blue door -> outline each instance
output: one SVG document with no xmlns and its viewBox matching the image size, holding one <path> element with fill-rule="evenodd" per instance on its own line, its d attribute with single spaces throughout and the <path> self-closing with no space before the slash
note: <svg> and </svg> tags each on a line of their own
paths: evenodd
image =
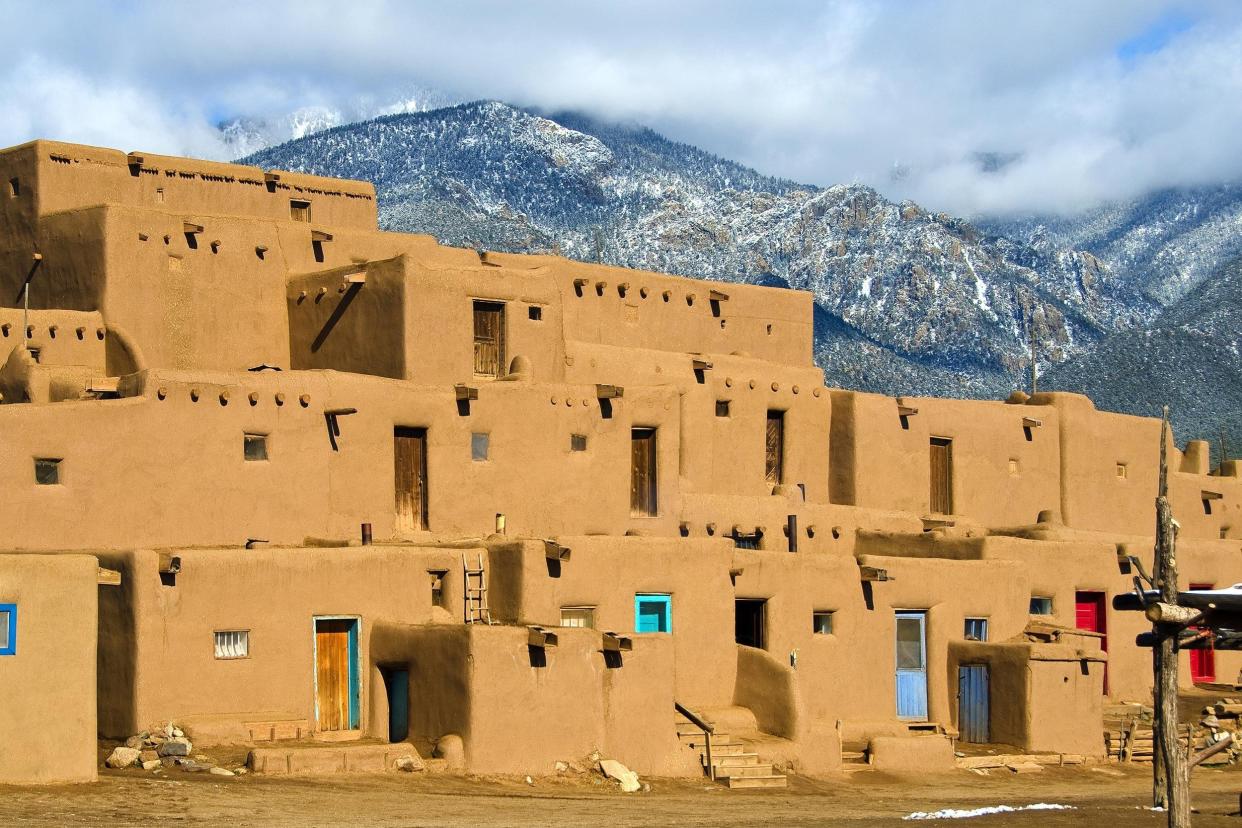
<svg viewBox="0 0 1242 828">
<path fill-rule="evenodd" d="M 671 632 L 671 594 L 636 594 L 635 599 L 635 629 L 636 633 Z"/>
<path fill-rule="evenodd" d="M 927 720 L 926 621 L 926 612 L 896 612 L 896 668 L 897 714 L 900 719 Z"/>
<path fill-rule="evenodd" d="M 407 668 L 399 667 L 381 667 L 380 671 L 384 683 L 389 709 L 389 741 L 393 743 L 403 742 L 409 735 L 409 672 Z"/>
<path fill-rule="evenodd" d="M 961 741 L 985 744 L 990 742 L 989 719 L 989 672 L 987 664 L 959 665 L 959 728 Z"/>
</svg>

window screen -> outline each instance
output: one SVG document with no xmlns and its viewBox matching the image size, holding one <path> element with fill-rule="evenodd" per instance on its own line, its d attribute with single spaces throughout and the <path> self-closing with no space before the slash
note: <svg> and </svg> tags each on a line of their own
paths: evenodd
<svg viewBox="0 0 1242 828">
<path fill-rule="evenodd" d="M 0 656 L 7 655 L 15 655 L 16 648 L 17 609 L 15 604 L 0 604 Z"/>
<path fill-rule="evenodd" d="M 580 434 L 573 434 L 571 437 L 571 451 L 577 452 L 586 451 L 587 447 L 587 436 Z"/>
<path fill-rule="evenodd" d="M 595 625 L 594 614 L 596 608 L 589 606 L 579 606 L 575 607 L 561 607 L 561 626 L 565 627 L 594 629 Z"/>
<path fill-rule="evenodd" d="M 899 616 L 896 620 L 897 626 L 896 641 L 897 669 L 921 669 L 925 666 L 924 657 L 922 619 Z"/>
<path fill-rule="evenodd" d="M 216 659 L 232 659 L 249 657 L 249 631 L 239 630 L 237 631 L 215 631 L 214 636 L 214 654 Z"/>
<path fill-rule="evenodd" d="M 486 461 L 489 457 L 489 447 L 490 439 L 488 433 L 480 433 L 476 432 L 471 434 L 471 456 L 473 461 Z"/>
<path fill-rule="evenodd" d="M 260 434 L 244 434 L 244 459 L 247 461 L 265 461 L 269 459 L 267 448 L 267 436 Z"/>
<path fill-rule="evenodd" d="M 834 611 L 814 611 L 813 616 L 813 633 L 819 635 L 831 635 L 834 631 Z"/>
</svg>

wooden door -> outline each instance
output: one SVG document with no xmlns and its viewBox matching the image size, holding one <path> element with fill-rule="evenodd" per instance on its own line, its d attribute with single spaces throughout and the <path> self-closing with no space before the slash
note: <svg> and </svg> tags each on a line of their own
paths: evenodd
<svg viewBox="0 0 1242 828">
<path fill-rule="evenodd" d="M 658 497 L 656 451 L 656 430 L 648 428 L 634 428 L 632 434 L 631 515 L 641 517 L 653 517 L 657 515 Z"/>
<path fill-rule="evenodd" d="M 989 679 L 989 669 L 986 664 L 959 665 L 959 727 L 960 737 L 963 742 L 985 744 L 990 741 Z"/>
<path fill-rule="evenodd" d="M 476 376 L 499 378 L 504 371 L 505 364 L 504 307 L 503 303 L 481 301 L 473 301 L 474 348 L 474 372 Z"/>
<path fill-rule="evenodd" d="M 948 515 L 953 513 L 952 488 L 952 440 L 945 438 L 932 437 L 930 441 L 930 511 L 935 514 L 943 514 Z"/>
<path fill-rule="evenodd" d="M 1075 625 L 1077 629 L 1099 633 L 1103 636 L 1101 640 L 1101 648 L 1104 652 L 1108 652 L 1106 603 L 1106 597 L 1103 592 L 1093 591 L 1078 591 L 1075 597 Z M 1108 668 L 1105 662 L 1104 671 L 1103 689 L 1104 695 L 1108 695 Z"/>
<path fill-rule="evenodd" d="M 1192 681 L 1196 683 L 1214 683 L 1216 677 L 1213 638 L 1208 638 L 1203 648 L 1189 650 L 1190 666 Z M 1189 586 L 1191 590 L 1210 590 L 1214 588 L 1213 584 L 1193 583 Z M 1203 628 L 1196 627 L 1192 629 L 1199 630 Z"/>
<path fill-rule="evenodd" d="M 357 619 L 331 619 L 315 619 L 315 652 L 316 670 L 315 677 L 317 731 L 335 731 L 357 729 L 359 708 L 357 654 Z"/>
<path fill-rule="evenodd" d="M 768 410 L 766 421 L 765 460 L 765 477 L 767 482 L 776 484 L 783 483 L 784 429 L 784 411 Z"/>
<path fill-rule="evenodd" d="M 426 449 L 426 428 L 396 427 L 394 433 L 395 488 L 396 524 L 398 531 L 414 531 L 428 528 L 427 454 Z"/>
</svg>

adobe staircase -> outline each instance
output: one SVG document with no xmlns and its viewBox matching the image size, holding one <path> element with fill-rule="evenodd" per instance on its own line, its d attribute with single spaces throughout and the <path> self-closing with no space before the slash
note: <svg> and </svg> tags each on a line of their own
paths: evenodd
<svg viewBox="0 0 1242 828">
<path fill-rule="evenodd" d="M 726 733 L 718 731 L 700 718 L 695 723 L 678 708 L 676 715 L 676 726 L 679 739 L 683 745 L 697 752 L 704 771 L 708 776 L 732 789 L 784 788 L 788 785 L 786 776 L 776 771 L 772 763 L 761 761 L 757 753 L 747 752 L 745 744 Z M 703 725 L 713 729 L 710 733 L 710 761 L 709 756 L 709 734 Z"/>
</svg>

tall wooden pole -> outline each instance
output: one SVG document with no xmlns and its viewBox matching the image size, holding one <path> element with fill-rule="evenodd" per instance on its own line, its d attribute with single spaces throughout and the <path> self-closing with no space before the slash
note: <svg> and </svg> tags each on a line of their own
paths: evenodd
<svg viewBox="0 0 1242 828">
<path fill-rule="evenodd" d="M 1154 649 L 1155 679 L 1155 742 L 1154 785 L 1159 786 L 1163 774 L 1163 804 L 1166 809 L 1169 828 L 1190 828 L 1189 783 L 1187 761 L 1178 739 L 1178 665 L 1176 643 L 1181 625 L 1155 624 L 1153 628 L 1158 642 Z M 1153 576 L 1162 602 L 1176 605 L 1178 601 L 1178 579 L 1176 553 L 1176 529 L 1168 499 L 1167 472 L 1168 407 L 1163 409 L 1160 450 L 1159 487 L 1156 502 L 1156 544 Z M 1160 805 L 1158 792 L 1154 791 L 1156 802 Z"/>
</svg>

